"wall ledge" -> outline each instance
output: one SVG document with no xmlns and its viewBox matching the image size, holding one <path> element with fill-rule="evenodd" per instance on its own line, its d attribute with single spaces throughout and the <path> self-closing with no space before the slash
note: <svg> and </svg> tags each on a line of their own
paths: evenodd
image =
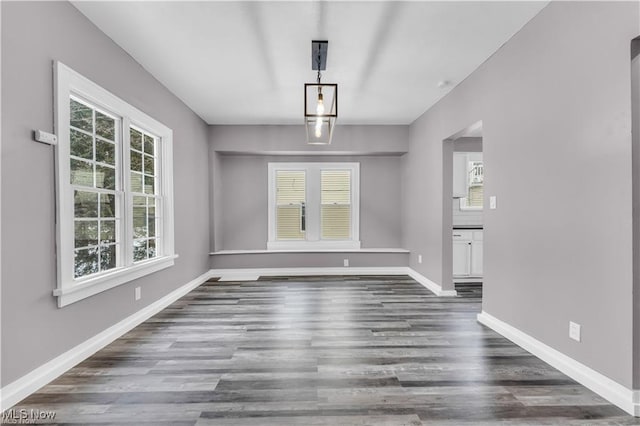
<svg viewBox="0 0 640 426">
<path fill-rule="evenodd" d="M 410 253 L 409 250 L 401 248 L 361 248 L 359 249 L 270 249 L 230 250 L 221 250 L 208 253 L 212 256 L 223 255 L 254 254 L 267 254 L 290 253 Z"/>
<path fill-rule="evenodd" d="M 550 365 L 573 379 L 633 416 L 640 417 L 640 390 L 633 390 L 626 387 L 572 358 L 538 340 L 518 329 L 502 321 L 484 311 L 477 316 L 478 321 Z"/>
</svg>

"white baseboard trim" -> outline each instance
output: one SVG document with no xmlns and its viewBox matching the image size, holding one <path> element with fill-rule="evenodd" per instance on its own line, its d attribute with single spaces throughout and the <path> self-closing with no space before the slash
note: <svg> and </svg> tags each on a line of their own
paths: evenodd
<svg viewBox="0 0 640 426">
<path fill-rule="evenodd" d="M 220 282 L 231 281 L 256 281 L 259 279 L 259 275 L 257 275 L 253 273 L 246 273 L 242 275 L 238 274 L 224 275 L 220 277 L 218 281 Z"/>
<path fill-rule="evenodd" d="M 633 416 L 640 417 L 640 390 L 631 390 L 572 358 L 545 344 L 525 333 L 483 311 L 477 317 L 478 322 L 485 325 L 560 371 L 614 404 Z"/>
<path fill-rule="evenodd" d="M 126 333 L 148 319 L 205 282 L 212 277 L 210 270 L 200 276 L 163 297 L 98 334 L 39 367 L 22 377 L 0 389 L 0 412 L 9 408 L 50 382 Z"/>
<path fill-rule="evenodd" d="M 443 290 L 441 286 L 408 267 L 302 267 L 300 268 L 251 268 L 229 269 L 211 269 L 212 277 L 220 277 L 226 281 L 244 281 L 247 276 L 297 276 L 330 275 L 408 275 L 429 290 L 438 296 L 457 296 L 456 290 Z"/>
<path fill-rule="evenodd" d="M 434 293 L 438 296 L 445 297 L 452 297 L 457 296 L 457 290 L 443 290 L 441 286 L 422 275 L 414 270 L 410 268 L 406 268 L 409 276 L 428 289 Z"/>
<path fill-rule="evenodd" d="M 298 268 L 249 268 L 227 269 L 212 269 L 210 272 L 213 277 L 224 277 L 225 280 L 231 280 L 236 276 L 240 282 L 242 277 L 251 276 L 293 276 L 334 275 L 408 275 L 407 267 L 300 267 Z"/>
<path fill-rule="evenodd" d="M 457 277 L 453 276 L 453 282 L 456 283 L 482 283 L 483 281 L 483 277 Z"/>
</svg>

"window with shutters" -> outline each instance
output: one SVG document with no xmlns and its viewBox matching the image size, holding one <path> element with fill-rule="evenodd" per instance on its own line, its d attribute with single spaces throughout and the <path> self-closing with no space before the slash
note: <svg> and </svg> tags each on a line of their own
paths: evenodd
<svg viewBox="0 0 640 426">
<path fill-rule="evenodd" d="M 58 284 L 54 292 L 60 306 L 64 306 L 113 287 L 170 266 L 174 264 L 172 180 L 172 131 L 168 128 L 64 65 L 56 62 L 56 128 L 59 143 L 56 147 L 58 263 Z"/>
<path fill-rule="evenodd" d="M 327 240 L 349 240 L 351 237 L 351 170 L 321 170 L 321 238 Z"/>
<path fill-rule="evenodd" d="M 460 198 L 460 210 L 483 210 L 483 191 L 484 169 L 482 161 L 469 161 L 467 166 L 468 186 L 468 193 L 467 197 Z"/>
<path fill-rule="evenodd" d="M 358 222 L 359 163 L 269 163 L 269 239 L 267 245 L 269 249 L 360 249 Z"/>
<path fill-rule="evenodd" d="M 305 234 L 306 222 L 305 218 L 306 188 L 306 172 L 303 170 L 276 170 L 276 239 L 281 241 L 286 240 L 305 240 Z"/>
</svg>

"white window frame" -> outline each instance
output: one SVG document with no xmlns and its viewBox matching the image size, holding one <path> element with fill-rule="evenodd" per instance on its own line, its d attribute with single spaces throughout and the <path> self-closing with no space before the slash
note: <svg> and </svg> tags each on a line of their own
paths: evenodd
<svg viewBox="0 0 640 426">
<path fill-rule="evenodd" d="M 332 163 L 310 162 L 299 163 L 285 162 L 269 162 L 268 167 L 268 233 L 267 250 L 334 250 L 338 251 L 360 249 L 361 245 L 359 234 L 360 164 L 355 162 L 336 162 Z M 320 211 L 321 203 L 320 174 L 321 170 L 351 170 L 351 240 L 321 240 L 320 235 L 320 226 L 321 222 Z M 276 172 L 281 170 L 304 170 L 306 174 L 306 200 L 305 213 L 307 240 L 276 240 Z"/>
<path fill-rule="evenodd" d="M 176 257 L 174 246 L 173 169 L 172 130 L 60 62 L 54 61 L 54 120 L 58 141 L 55 149 L 57 204 L 56 214 L 57 262 L 57 288 L 52 292 L 58 299 L 58 306 L 62 307 L 173 265 Z M 95 106 L 118 116 L 120 121 L 118 155 L 117 163 L 121 166 L 116 169 L 122 186 L 119 190 L 122 205 L 120 231 L 117 236 L 120 246 L 120 266 L 105 272 L 90 275 L 86 277 L 74 278 L 74 189 L 70 182 L 70 101 L 71 95 L 83 99 Z M 129 129 L 131 125 L 142 128 L 158 137 L 159 157 L 158 195 L 162 198 L 162 208 L 160 224 L 158 231 L 161 237 L 159 250 L 160 256 L 133 264 L 133 226 L 130 187 L 129 158 L 130 142 Z"/>
</svg>

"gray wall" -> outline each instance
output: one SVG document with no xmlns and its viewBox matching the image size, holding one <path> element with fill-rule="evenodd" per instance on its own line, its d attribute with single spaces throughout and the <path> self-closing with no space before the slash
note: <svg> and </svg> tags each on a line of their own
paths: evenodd
<svg viewBox="0 0 640 426">
<path fill-rule="evenodd" d="M 221 172 L 221 201 L 216 211 L 221 220 L 219 237 L 222 250 L 236 250 L 265 249 L 268 236 L 268 193 L 267 166 L 269 162 L 302 162 L 306 161 L 333 162 L 360 162 L 360 238 L 363 248 L 381 247 L 386 248 L 397 248 L 401 246 L 400 195 L 401 158 L 388 156 L 335 156 L 331 157 L 319 156 L 310 157 L 235 155 L 223 155 L 220 160 Z"/>
<path fill-rule="evenodd" d="M 409 126 L 392 125 L 386 126 L 370 126 L 336 125 L 331 145 L 306 145 L 306 135 L 304 126 L 290 125 L 273 125 L 269 126 L 249 125 L 216 125 L 210 126 L 209 135 L 213 150 L 220 153 L 244 153 L 290 155 L 402 155 L 408 151 L 408 141 Z"/>
<path fill-rule="evenodd" d="M 218 248 L 222 247 L 222 233 L 221 222 L 222 192 L 221 155 L 218 153 L 209 145 L 209 194 L 210 204 L 209 208 L 210 214 L 210 233 L 209 248 L 212 253 Z"/>
<path fill-rule="evenodd" d="M 630 73 L 629 44 L 640 32 L 638 3 L 553 2 L 471 75 L 410 127 L 410 153 L 404 157 L 404 246 L 412 251 L 411 267 L 442 286 L 444 264 L 451 263 L 450 252 L 443 251 L 443 201 L 443 171 L 444 139 L 482 119 L 485 173 L 485 196 L 497 195 L 497 210 L 484 210 L 484 289 L 483 310 L 626 386 L 632 387 L 632 225 Z M 569 320 L 582 324 L 583 340 L 580 344 L 567 338 Z M 417 265 L 413 253 L 422 253 L 426 262 Z"/>
<path fill-rule="evenodd" d="M 633 40 L 631 47 L 631 55 L 632 61 L 631 74 L 632 96 L 632 144 L 633 180 L 634 184 L 633 189 L 633 261 L 634 293 L 633 301 L 634 321 L 634 387 L 640 390 L 640 38 Z"/>
<path fill-rule="evenodd" d="M 268 236 L 268 197 L 267 166 L 269 162 L 360 162 L 360 237 L 363 248 L 401 248 L 402 227 L 401 222 L 401 154 L 406 153 L 408 146 L 408 126 L 341 126 L 336 129 L 332 146 L 315 146 L 305 144 L 304 126 L 210 126 L 210 159 L 217 202 L 212 212 L 215 250 L 265 250 Z M 311 262 L 311 256 L 250 255 L 226 256 L 212 256 L 211 267 L 222 268 L 263 265 L 262 267 L 342 266 L 342 255 L 315 253 Z M 353 256 L 360 266 L 407 266 L 406 255 L 385 255 L 365 253 Z"/>
<path fill-rule="evenodd" d="M 461 137 L 453 141 L 452 140 L 454 152 L 482 152 L 482 137 Z"/>
<path fill-rule="evenodd" d="M 2 387 L 128 316 L 208 270 L 209 221 L 208 200 L 207 125 L 67 2 L 2 2 L 2 191 L 2 347 Z M 35 129 L 53 131 L 52 60 L 59 60 L 174 130 L 175 248 L 180 256 L 173 267 L 59 309 L 51 292 L 56 287 L 54 170 L 52 147 L 31 141 L 31 132 Z M 133 302 L 134 286 L 142 286 L 142 301 Z"/>
<path fill-rule="evenodd" d="M 350 267 L 407 267 L 409 253 L 352 253 L 296 253 L 242 254 L 229 254 L 212 256 L 211 267 L 215 269 L 236 268 L 293 268 L 306 267 L 310 268 L 321 267 L 343 267 L 343 260 L 348 258 Z"/>
</svg>

